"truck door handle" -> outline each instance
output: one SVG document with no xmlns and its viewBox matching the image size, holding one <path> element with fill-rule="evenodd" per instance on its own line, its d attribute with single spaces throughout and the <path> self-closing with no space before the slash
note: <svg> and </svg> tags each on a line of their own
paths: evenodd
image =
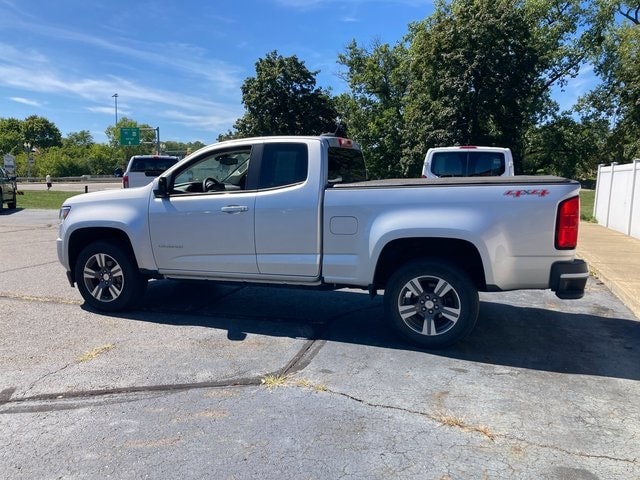
<svg viewBox="0 0 640 480">
<path fill-rule="evenodd" d="M 229 205 L 224 207 L 223 208 L 222 206 L 221 211 L 227 213 L 237 213 L 246 212 L 249 210 L 248 206 L 238 205 Z"/>
</svg>

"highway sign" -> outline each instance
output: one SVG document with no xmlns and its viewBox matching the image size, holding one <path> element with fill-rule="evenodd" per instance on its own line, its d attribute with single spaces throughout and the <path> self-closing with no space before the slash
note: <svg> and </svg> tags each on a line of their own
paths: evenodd
<svg viewBox="0 0 640 480">
<path fill-rule="evenodd" d="M 140 145 L 140 128 L 120 128 L 120 145 L 127 146 L 135 146 Z"/>
</svg>

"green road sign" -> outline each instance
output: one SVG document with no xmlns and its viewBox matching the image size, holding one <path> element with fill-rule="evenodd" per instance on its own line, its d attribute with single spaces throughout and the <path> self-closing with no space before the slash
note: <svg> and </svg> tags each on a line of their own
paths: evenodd
<svg viewBox="0 0 640 480">
<path fill-rule="evenodd" d="M 125 146 L 135 146 L 140 145 L 140 128 L 120 128 L 120 145 Z"/>
</svg>

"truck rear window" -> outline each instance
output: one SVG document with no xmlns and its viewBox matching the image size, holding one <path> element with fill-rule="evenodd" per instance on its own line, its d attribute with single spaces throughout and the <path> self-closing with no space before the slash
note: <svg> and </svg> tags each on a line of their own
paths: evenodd
<svg viewBox="0 0 640 480">
<path fill-rule="evenodd" d="M 497 152 L 434 152 L 431 163 L 431 170 L 434 175 L 441 177 L 458 177 L 481 176 L 501 176 L 505 171 L 505 161 L 504 154 Z"/>
<path fill-rule="evenodd" d="M 334 183 L 350 183 L 359 182 L 367 180 L 366 168 L 362 152 L 358 149 L 352 149 L 337 147 L 329 147 L 328 152 L 328 173 L 329 182 Z"/>
<path fill-rule="evenodd" d="M 177 163 L 178 159 L 173 157 L 150 157 L 148 158 L 134 158 L 130 168 L 130 172 L 144 172 L 150 170 L 163 172 L 176 163 Z"/>
</svg>

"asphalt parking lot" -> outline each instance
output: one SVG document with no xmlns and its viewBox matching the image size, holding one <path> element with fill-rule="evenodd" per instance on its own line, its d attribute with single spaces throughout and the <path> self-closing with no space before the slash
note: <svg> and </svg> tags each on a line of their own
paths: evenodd
<svg viewBox="0 0 640 480">
<path fill-rule="evenodd" d="M 640 479 L 640 321 L 594 277 L 589 280 L 587 295 L 579 301 L 560 301 L 550 292 L 530 291 L 483 295 L 478 326 L 466 342 L 439 352 L 423 352 L 398 340 L 383 320 L 381 301 L 358 291 L 323 292 L 166 281 L 152 281 L 139 309 L 116 315 L 99 314 L 84 308 L 78 291 L 70 287 L 56 256 L 57 211 L 6 211 L 0 217 L 0 477 L 13 479 L 106 478 L 326 479 L 331 478 L 376 479 Z"/>
</svg>

